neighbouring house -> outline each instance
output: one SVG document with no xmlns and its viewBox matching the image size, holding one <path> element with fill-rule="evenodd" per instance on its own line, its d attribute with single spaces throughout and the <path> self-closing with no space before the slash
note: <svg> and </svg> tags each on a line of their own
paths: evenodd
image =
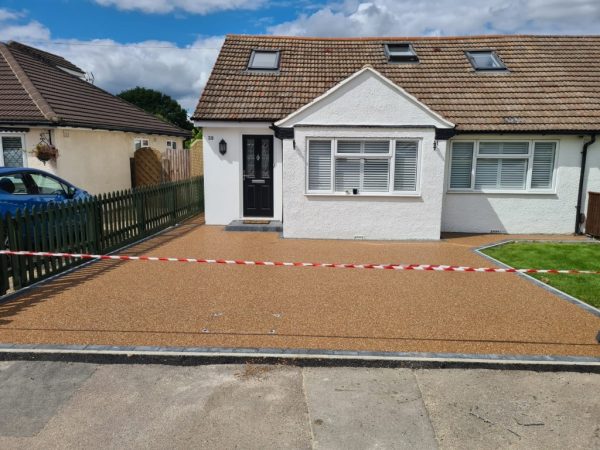
<svg viewBox="0 0 600 450">
<path fill-rule="evenodd" d="M 83 70 L 61 57 L 16 42 L 0 43 L 0 166 L 24 166 L 40 168 L 53 173 L 92 193 L 98 193 L 131 188 L 131 175 L 130 160 L 137 148 L 149 146 L 162 152 L 174 147 L 182 148 L 184 139 L 190 136 L 189 132 L 159 119 L 137 107 L 99 88 L 87 81 Z M 40 143 L 54 145 L 58 150 L 58 157 L 43 164 L 33 152 Z"/>
<path fill-rule="evenodd" d="M 509 233 L 572 233 L 581 230 L 581 214 L 586 211 L 588 191 L 600 190 L 600 118 L 600 36 L 486 36 L 435 38 L 373 38 L 341 39 L 228 35 L 193 116 L 204 135 L 206 223 L 227 224 L 235 220 L 257 218 L 283 222 L 283 236 L 293 238 L 389 239 L 439 239 L 442 232 Z"/>
</svg>

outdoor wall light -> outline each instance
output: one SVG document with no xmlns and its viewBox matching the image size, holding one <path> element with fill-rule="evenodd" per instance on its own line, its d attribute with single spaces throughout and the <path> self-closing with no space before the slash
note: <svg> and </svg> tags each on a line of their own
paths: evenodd
<svg viewBox="0 0 600 450">
<path fill-rule="evenodd" d="M 224 139 L 220 139 L 222 140 L 219 143 L 219 151 L 221 155 L 225 155 L 227 151 L 227 144 L 225 140 Z"/>
</svg>

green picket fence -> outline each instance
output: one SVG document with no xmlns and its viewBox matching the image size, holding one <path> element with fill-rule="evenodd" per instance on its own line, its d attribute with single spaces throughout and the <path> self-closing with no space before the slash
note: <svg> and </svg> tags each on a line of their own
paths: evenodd
<svg viewBox="0 0 600 450">
<path fill-rule="evenodd" d="M 203 177 L 191 179 L 131 190 L 99 195 L 83 201 L 74 201 L 16 212 L 14 216 L 7 216 L 0 220 L 0 241 L 6 249 L 57 252 L 103 254 L 137 241 L 204 211 Z M 15 291 L 48 277 L 69 269 L 84 262 L 77 259 L 0 255 L 0 295 Z"/>
</svg>

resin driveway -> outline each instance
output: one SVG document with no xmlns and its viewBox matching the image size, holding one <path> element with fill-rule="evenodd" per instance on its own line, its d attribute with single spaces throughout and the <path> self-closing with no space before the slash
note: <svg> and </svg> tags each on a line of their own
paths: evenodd
<svg viewBox="0 0 600 450">
<path fill-rule="evenodd" d="M 94 263 L 42 285 L 0 305 L 0 343 L 31 343 L 210 347 L 297 348 L 407 352 L 439 352 L 481 354 L 562 355 L 600 357 L 600 346 L 595 339 L 600 327 L 600 318 L 514 274 L 490 273 L 412 272 L 318 268 L 212 265 L 185 263 L 105 261 Z M 393 242 L 294 240 L 282 239 L 276 233 L 225 232 L 222 227 L 203 226 L 199 219 L 172 229 L 125 252 L 161 256 L 289 261 L 364 263 L 404 263 L 490 266 L 490 262 L 475 253 L 472 248 L 505 238 L 501 236 L 449 237 L 441 242 Z"/>
</svg>

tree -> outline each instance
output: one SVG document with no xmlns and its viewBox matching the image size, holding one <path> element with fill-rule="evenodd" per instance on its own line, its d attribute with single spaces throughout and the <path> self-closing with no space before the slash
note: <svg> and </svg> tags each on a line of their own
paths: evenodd
<svg viewBox="0 0 600 450">
<path fill-rule="evenodd" d="M 158 91 L 141 87 L 137 87 L 124 91 L 118 94 L 119 97 L 137 106 L 161 119 L 171 123 L 183 129 L 190 130 L 194 128 L 192 123 L 188 120 L 186 111 L 181 106 L 178 102 L 171 97 Z"/>
</svg>

